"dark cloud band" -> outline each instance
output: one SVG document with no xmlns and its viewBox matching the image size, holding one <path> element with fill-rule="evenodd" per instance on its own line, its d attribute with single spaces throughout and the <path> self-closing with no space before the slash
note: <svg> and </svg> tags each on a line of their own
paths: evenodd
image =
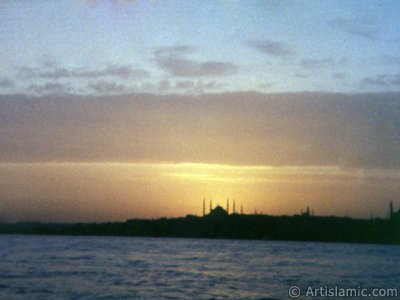
<svg viewBox="0 0 400 300">
<path fill-rule="evenodd" d="M 0 156 L 3 161 L 179 161 L 256 165 L 303 166 L 322 166 L 331 165 L 349 167 L 378 168 L 400 168 L 400 110 L 399 93 L 358 94 L 352 95 L 319 93 L 268 94 L 242 92 L 192 96 L 137 94 L 118 96 L 83 96 L 59 95 L 36 97 L 22 96 L 0 96 Z"/>
</svg>

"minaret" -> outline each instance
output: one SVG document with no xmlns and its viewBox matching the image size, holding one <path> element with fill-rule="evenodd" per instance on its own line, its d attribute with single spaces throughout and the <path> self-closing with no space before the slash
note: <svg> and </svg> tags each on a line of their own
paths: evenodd
<svg viewBox="0 0 400 300">
<path fill-rule="evenodd" d="M 212 210 L 212 199 L 210 199 L 210 214 Z"/>
<path fill-rule="evenodd" d="M 243 214 L 243 205 L 241 204 L 240 214 Z"/>
<path fill-rule="evenodd" d="M 235 198 L 233 201 L 233 212 L 231 213 L 236 213 L 235 206 Z"/>
<path fill-rule="evenodd" d="M 389 210 L 389 218 L 392 219 L 393 217 L 393 203 L 391 200 Z"/>
<path fill-rule="evenodd" d="M 206 202 L 205 204 L 206 201 L 204 197 L 203 200 L 203 216 L 205 216 Z"/>
<path fill-rule="evenodd" d="M 229 215 L 229 198 L 227 198 L 227 202 L 226 207 L 227 212 Z"/>
</svg>

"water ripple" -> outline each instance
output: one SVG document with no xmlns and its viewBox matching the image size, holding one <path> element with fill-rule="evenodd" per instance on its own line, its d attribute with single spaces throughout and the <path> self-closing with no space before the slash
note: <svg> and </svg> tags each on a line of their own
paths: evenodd
<svg viewBox="0 0 400 300">
<path fill-rule="evenodd" d="M 301 287 L 334 285 L 351 286 L 400 288 L 399 283 L 400 252 L 398 246 L 339 244 L 280 242 L 221 240 L 101 237 L 0 236 L 0 299 L 159 299 L 287 299 L 287 289 L 294 284 Z"/>
</svg>

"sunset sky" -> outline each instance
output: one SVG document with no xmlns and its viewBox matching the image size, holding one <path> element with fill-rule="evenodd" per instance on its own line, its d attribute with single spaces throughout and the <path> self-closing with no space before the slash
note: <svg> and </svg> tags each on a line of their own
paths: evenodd
<svg viewBox="0 0 400 300">
<path fill-rule="evenodd" d="M 111 1 L 6 1 L 0 3 L 0 221 L 108 221 L 194 214 L 201 215 L 203 198 L 225 206 L 227 198 L 244 207 L 244 213 L 261 212 L 274 215 L 295 214 L 310 206 L 317 215 L 334 215 L 367 218 L 372 216 L 386 217 L 389 203 L 393 200 L 395 209 L 400 208 L 400 42 L 399 1 L 142 1 L 115 0 Z"/>
</svg>

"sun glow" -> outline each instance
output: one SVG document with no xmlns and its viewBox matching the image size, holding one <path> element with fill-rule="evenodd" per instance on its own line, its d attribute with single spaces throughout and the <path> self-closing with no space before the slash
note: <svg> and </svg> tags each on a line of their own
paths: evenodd
<svg viewBox="0 0 400 300">
<path fill-rule="evenodd" d="M 292 214 L 297 213 L 306 206 L 312 206 L 318 214 L 329 214 L 333 211 L 338 215 L 345 215 L 351 210 L 366 214 L 370 212 L 361 210 L 370 198 L 397 194 L 400 173 L 377 170 L 350 170 L 332 166 L 311 167 L 291 166 L 257 166 L 192 163 L 152 162 L 58 162 L 60 163 L 0 163 L 0 197 L 6 200 L 1 203 L 0 211 L 5 215 L 12 216 L 11 220 L 89 221 L 125 220 L 136 217 L 151 218 L 164 216 L 169 217 L 190 214 L 202 215 L 202 199 L 213 200 L 213 206 L 219 204 L 225 207 L 227 199 L 236 200 L 236 208 L 243 204 L 245 213 L 251 213 L 255 210 L 270 214 Z M 354 201 L 348 204 L 355 196 L 364 202 Z M 378 203 L 374 211 L 380 211 Z M 385 181 L 385 188 L 379 183 Z M 22 207 L 30 208 L 23 211 Z"/>
</svg>

